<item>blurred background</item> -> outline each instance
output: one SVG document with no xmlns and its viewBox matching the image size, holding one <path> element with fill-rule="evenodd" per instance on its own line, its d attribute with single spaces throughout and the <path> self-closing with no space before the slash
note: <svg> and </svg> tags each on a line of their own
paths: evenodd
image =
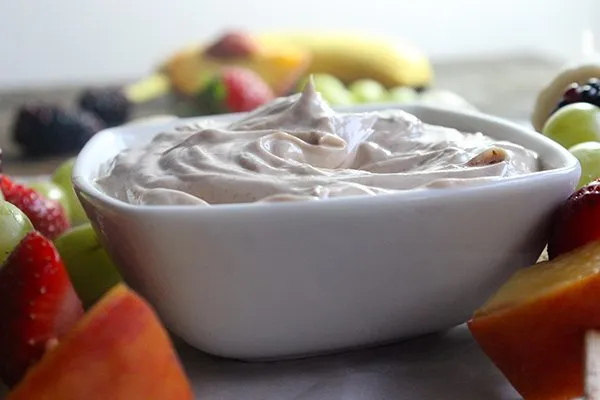
<svg viewBox="0 0 600 400">
<path fill-rule="evenodd" d="M 1 0 L 0 6 L 0 145 L 4 154 L 4 167 L 13 174 L 44 174 L 53 170 L 60 161 L 75 154 L 89 136 L 102 127 L 158 114 L 189 116 L 236 110 L 220 107 L 198 107 L 200 89 L 196 87 L 183 95 L 169 74 L 167 80 L 147 82 L 131 94 L 127 85 L 155 76 L 158 68 L 187 46 L 213 43 L 232 30 L 256 34 L 272 31 L 276 36 L 291 31 L 317 35 L 338 32 L 375 36 L 394 44 L 407 41 L 416 47 L 416 62 L 404 48 L 396 52 L 377 45 L 352 47 L 353 41 L 347 41 L 343 55 L 336 60 L 337 68 L 325 72 L 341 80 L 352 95 L 336 93 L 331 104 L 348 104 L 349 99 L 361 90 L 362 101 L 411 101 L 416 99 L 412 89 L 430 89 L 420 98 L 434 101 L 435 105 L 465 106 L 525 123 L 529 120 L 536 96 L 566 62 L 580 59 L 582 48 L 582 32 L 587 31 L 594 37 L 600 36 L 600 3 L 596 0 L 418 0 L 374 0 L 367 2 L 350 2 L 339 0 L 289 0 L 284 2 L 228 0 L 87 0 L 83 2 L 78 0 Z M 281 89 L 275 77 L 283 76 L 286 90 L 275 90 L 274 95 L 286 94 L 298 88 L 296 84 L 311 71 L 305 69 L 298 74 L 290 63 L 295 54 L 290 43 L 290 49 L 283 47 L 277 55 L 282 65 L 270 66 L 269 59 L 275 52 L 249 64 L 275 89 Z M 388 63 L 388 76 L 404 68 L 404 75 L 385 82 L 374 70 Z M 199 75 L 189 76 L 189 67 L 178 65 L 175 72 L 182 79 L 200 81 Z M 81 116 L 82 109 L 107 118 L 96 124 Z M 82 100 L 89 89 L 111 87 L 112 93 L 93 94 Z M 23 107 L 33 102 L 44 102 L 44 108 L 22 113 Z M 389 98 L 393 86 L 409 87 L 410 95 L 402 91 Z M 215 63 L 209 68 L 204 64 L 192 67 L 213 74 Z M 321 81 L 323 92 L 335 89 L 329 80 Z M 335 47 L 324 37 L 323 42 L 329 46 L 323 54 L 335 53 Z M 370 80 L 366 85 L 351 86 L 359 78 Z M 320 45 L 318 40 L 307 47 L 309 54 Z M 54 116 L 44 122 L 38 116 L 44 113 Z M 65 126 L 65 112 L 75 122 Z M 395 62 L 383 61 L 393 52 Z M 156 90 L 166 92 L 167 96 L 156 96 Z M 387 97 L 377 97 L 376 93 L 385 93 Z"/>
<path fill-rule="evenodd" d="M 410 39 L 436 61 L 469 57 L 496 57 L 509 54 L 536 54 L 564 58 L 578 55 L 581 30 L 588 28 L 600 35 L 600 3 L 596 0 L 418 0 L 372 0 L 368 2 L 350 2 L 342 0 L 289 0 L 285 1 L 197 0 L 50 0 L 2 0 L 0 6 L 0 88 L 16 88 L 69 83 L 106 82 L 134 79 L 150 71 L 152 67 L 182 45 L 211 37 L 228 28 L 246 28 L 253 31 L 289 29 L 354 30 Z"/>
</svg>

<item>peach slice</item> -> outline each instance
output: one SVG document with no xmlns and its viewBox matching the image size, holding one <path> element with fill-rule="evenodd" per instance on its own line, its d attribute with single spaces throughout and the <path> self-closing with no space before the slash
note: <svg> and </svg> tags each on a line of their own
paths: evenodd
<svg viewBox="0 0 600 400">
<path fill-rule="evenodd" d="M 517 272 L 474 314 L 468 325 L 473 336 L 483 350 L 522 396 L 526 399 L 570 399 L 584 395 L 585 334 L 588 330 L 600 328 L 600 242 L 593 242 L 549 261 L 543 262 Z"/>
<path fill-rule="evenodd" d="M 118 284 L 103 297 L 56 346 L 45 355 L 40 362 L 30 369 L 24 378 L 8 396 L 7 400 L 41 400 L 60 399 L 110 400 L 194 399 L 191 386 L 179 361 L 167 333 L 148 304 L 123 284 Z"/>
</svg>

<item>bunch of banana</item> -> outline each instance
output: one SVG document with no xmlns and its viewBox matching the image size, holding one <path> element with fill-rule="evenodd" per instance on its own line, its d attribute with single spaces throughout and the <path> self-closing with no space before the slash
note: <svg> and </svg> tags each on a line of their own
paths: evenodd
<svg viewBox="0 0 600 400">
<path fill-rule="evenodd" d="M 268 33 L 247 35 L 255 45 L 252 50 L 235 57 L 216 57 L 206 51 L 218 42 L 193 45 L 180 50 L 159 67 L 156 73 L 128 87 L 126 92 L 130 100 L 138 103 L 155 98 L 170 91 L 186 96 L 192 96 L 201 90 L 205 77 L 226 65 L 242 66 L 255 71 L 268 83 L 277 95 L 283 95 L 289 92 L 301 77 L 314 73 L 325 73 L 335 76 L 346 84 L 361 79 L 373 79 L 388 88 L 403 86 L 418 88 L 431 86 L 433 78 L 432 67 L 427 57 L 410 43 L 397 41 L 393 42 L 379 38 L 356 34 L 334 33 Z"/>
</svg>

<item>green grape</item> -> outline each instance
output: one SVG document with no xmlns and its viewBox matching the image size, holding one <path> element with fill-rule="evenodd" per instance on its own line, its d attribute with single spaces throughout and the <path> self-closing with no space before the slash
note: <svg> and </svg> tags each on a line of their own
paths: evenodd
<svg viewBox="0 0 600 400">
<path fill-rule="evenodd" d="M 121 280 L 120 274 L 109 256 L 99 242 L 95 233 L 90 223 L 85 223 L 66 232 L 57 238 L 54 243 L 64 263 L 74 287 L 84 306 L 88 308 L 101 298 L 103 294 Z"/>
<path fill-rule="evenodd" d="M 542 133 L 560 144 L 566 148 L 570 148 L 580 143 L 592 141 L 600 141 L 600 108 L 594 105 L 587 103 L 573 103 L 563 107 L 550 116 L 544 125 Z"/>
<path fill-rule="evenodd" d="M 578 186 L 580 188 L 594 180 L 600 178 L 600 142 L 582 142 L 568 149 L 579 161 L 581 166 L 581 177 Z"/>
<path fill-rule="evenodd" d="M 336 77 L 332 75 L 323 73 L 317 73 L 309 76 L 301 80 L 298 86 L 298 91 L 302 91 L 304 87 L 311 77 L 313 81 L 319 91 L 319 87 L 326 88 L 330 88 L 334 90 L 341 89 L 346 89 L 344 83 Z"/>
<path fill-rule="evenodd" d="M 388 100 L 395 103 L 405 103 L 416 102 L 419 97 L 417 92 L 413 88 L 402 86 L 391 88 L 388 93 Z"/>
<path fill-rule="evenodd" d="M 327 103 L 333 106 L 342 106 L 355 104 L 356 102 L 353 96 L 339 79 L 331 75 L 325 74 L 314 74 L 312 77 L 316 89 Z M 300 86 L 303 88 L 306 81 Z"/>
<path fill-rule="evenodd" d="M 57 168 L 52 176 L 52 181 L 62 188 L 65 194 L 68 205 L 69 219 L 73 226 L 79 225 L 87 221 L 87 217 L 74 191 L 72 183 L 72 170 L 75 159 L 71 158 L 63 163 Z"/>
<path fill-rule="evenodd" d="M 69 201 L 62 187 L 53 182 L 49 181 L 34 181 L 30 182 L 26 182 L 25 185 L 35 190 L 43 196 L 49 199 L 57 201 L 62 205 L 68 216 L 69 214 Z"/>
<path fill-rule="evenodd" d="M 374 103 L 383 102 L 388 100 L 388 92 L 382 84 L 372 79 L 361 79 L 352 83 L 349 87 L 350 92 L 351 92 L 358 103 Z"/>
<path fill-rule="evenodd" d="M 0 204 L 0 264 L 3 264 L 12 251 L 26 234 L 34 229 L 32 224 L 26 215 L 14 205 L 3 200 Z"/>
</svg>

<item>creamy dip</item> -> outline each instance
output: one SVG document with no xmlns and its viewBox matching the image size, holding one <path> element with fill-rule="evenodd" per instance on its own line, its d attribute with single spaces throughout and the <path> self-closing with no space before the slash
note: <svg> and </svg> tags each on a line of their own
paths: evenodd
<svg viewBox="0 0 600 400">
<path fill-rule="evenodd" d="M 342 113 L 331 110 L 309 81 L 302 93 L 277 99 L 234 122 L 225 123 L 207 122 L 180 127 L 170 132 L 158 133 L 147 146 L 128 149 L 116 156 L 96 183 L 108 195 L 133 204 L 213 204 L 327 199 L 340 196 L 375 195 L 416 188 L 442 188 L 459 185 L 479 184 L 512 176 L 531 173 L 540 170 L 538 154 L 514 143 L 496 140 L 480 132 L 468 133 L 445 127 L 426 124 L 413 115 L 400 110 L 359 113 Z"/>
</svg>

